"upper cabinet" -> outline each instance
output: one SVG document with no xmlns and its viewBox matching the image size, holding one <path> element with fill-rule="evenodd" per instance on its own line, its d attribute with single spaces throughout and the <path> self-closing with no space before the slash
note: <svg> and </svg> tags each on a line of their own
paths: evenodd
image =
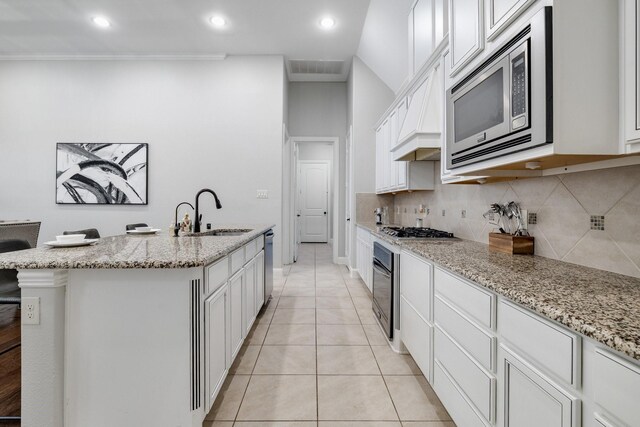
<svg viewBox="0 0 640 427">
<path fill-rule="evenodd" d="M 408 19 L 409 37 L 408 41 L 409 53 L 409 70 L 412 75 L 417 73 L 427 62 L 436 48 L 446 36 L 448 29 L 448 9 L 447 0 L 417 0 L 414 4 L 410 11 Z"/>
<path fill-rule="evenodd" d="M 487 36 L 487 40 L 492 40 L 522 13 L 529 6 L 537 0 L 486 0 L 486 13 L 487 23 L 486 28 Z"/>
<path fill-rule="evenodd" d="M 640 34 L 639 30 L 640 16 L 640 0 L 625 0 L 624 23 L 624 54 L 623 65 L 625 76 L 625 90 L 623 91 L 625 98 L 625 128 L 626 152 L 640 152 L 640 54 Z"/>
<path fill-rule="evenodd" d="M 451 75 L 456 74 L 458 72 L 484 49 L 484 45 L 483 0 L 449 0 L 449 38 L 451 54 Z"/>
</svg>

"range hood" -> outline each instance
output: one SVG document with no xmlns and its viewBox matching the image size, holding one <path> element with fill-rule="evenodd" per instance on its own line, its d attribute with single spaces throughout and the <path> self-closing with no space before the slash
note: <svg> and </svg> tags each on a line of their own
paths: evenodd
<svg viewBox="0 0 640 427">
<path fill-rule="evenodd" d="M 398 137 L 398 144 L 391 149 L 393 159 L 397 161 L 439 160 L 442 144 L 443 108 L 444 86 L 439 67 L 436 67 L 416 90 L 410 101 L 407 112 Z"/>
</svg>

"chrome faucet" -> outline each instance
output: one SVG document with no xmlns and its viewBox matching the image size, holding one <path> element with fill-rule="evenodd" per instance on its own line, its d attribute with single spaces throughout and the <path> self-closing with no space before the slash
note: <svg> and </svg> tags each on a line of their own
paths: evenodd
<svg viewBox="0 0 640 427">
<path fill-rule="evenodd" d="M 215 200 L 217 210 L 223 208 L 218 197 L 214 191 L 210 189 L 202 189 L 197 193 L 195 203 L 195 208 L 194 229 L 194 233 L 199 233 L 201 230 L 200 226 L 201 224 L 201 216 L 199 213 L 199 198 L 202 193 L 208 193 L 212 194 Z"/>
</svg>

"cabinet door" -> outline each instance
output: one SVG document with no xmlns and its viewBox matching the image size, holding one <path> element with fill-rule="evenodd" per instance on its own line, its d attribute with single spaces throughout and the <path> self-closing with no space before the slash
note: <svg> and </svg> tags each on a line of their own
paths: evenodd
<svg viewBox="0 0 640 427">
<path fill-rule="evenodd" d="M 243 308 L 244 310 L 243 297 L 244 292 L 243 285 L 244 271 L 241 270 L 229 280 L 230 306 L 230 326 L 231 330 L 230 334 L 231 346 L 231 360 L 233 360 L 241 347 L 244 337 L 245 337 L 243 325 Z"/>
<path fill-rule="evenodd" d="M 376 166 L 375 170 L 376 188 L 376 192 L 380 192 L 383 187 L 383 157 L 384 131 L 382 126 L 376 130 Z"/>
<path fill-rule="evenodd" d="M 385 120 L 382 127 L 383 134 L 382 143 L 382 189 L 384 190 L 388 189 L 391 185 L 390 178 L 391 174 L 390 167 L 390 137 L 391 139 L 390 130 L 390 124 L 388 120 Z"/>
<path fill-rule="evenodd" d="M 492 40 L 501 32 L 505 29 L 529 6 L 535 2 L 535 0 L 485 0 L 487 5 L 487 40 Z"/>
<path fill-rule="evenodd" d="M 553 383 L 505 348 L 501 348 L 503 359 L 504 427 L 574 427 L 578 425 L 580 401 Z"/>
<path fill-rule="evenodd" d="M 248 334 L 253 324 L 256 317 L 256 295 L 255 258 L 247 264 L 244 269 L 244 282 L 243 286 L 245 290 L 245 306 L 243 323 L 245 330 L 245 336 Z"/>
<path fill-rule="evenodd" d="M 226 284 L 219 288 L 217 292 L 205 301 L 205 387 L 207 395 L 206 406 L 208 412 L 214 402 L 227 374 L 228 369 L 231 364 L 229 351 L 230 347 L 229 298 L 229 290 Z"/>
<path fill-rule="evenodd" d="M 414 67 L 413 72 L 417 72 L 426 62 L 433 52 L 434 46 L 434 0 L 418 0 L 413 9 L 413 51 L 414 59 L 413 63 Z"/>
<path fill-rule="evenodd" d="M 451 74 L 454 75 L 480 53 L 484 47 L 483 16 L 483 0 L 449 0 L 450 23 L 449 30 L 451 53 Z"/>
<path fill-rule="evenodd" d="M 399 171 L 398 164 L 399 162 L 394 161 L 393 156 L 391 149 L 397 145 L 398 141 L 398 132 L 399 134 L 398 123 L 399 118 L 396 110 L 391 113 L 389 120 L 390 126 L 389 152 L 390 172 L 390 189 L 397 189 L 398 185 L 398 175 Z"/>
<path fill-rule="evenodd" d="M 255 266 L 255 275 L 256 279 L 255 283 L 256 291 L 256 313 L 260 312 L 261 309 L 265 302 L 264 275 L 264 251 L 260 251 L 256 257 Z"/>
<path fill-rule="evenodd" d="M 407 162 L 397 161 L 397 185 L 398 189 L 407 189 L 407 179 L 408 167 Z M 396 141 L 399 137 L 400 131 L 404 122 L 407 112 L 407 102 L 406 97 L 399 105 L 397 109 L 397 113 L 398 123 Z"/>
<path fill-rule="evenodd" d="M 640 0 L 626 0 L 624 3 L 624 17 L 625 15 L 624 32 L 625 36 L 624 47 L 625 97 L 625 117 L 626 137 L 627 143 L 634 143 L 628 147 L 626 152 L 636 152 L 640 150 L 638 142 L 640 142 L 640 33 Z"/>
<path fill-rule="evenodd" d="M 400 312 L 401 336 L 402 342 L 405 346 L 426 378 L 431 382 L 432 380 L 431 374 L 432 358 L 432 327 L 418 313 L 411 304 L 408 303 L 404 296 L 400 297 Z"/>
</svg>

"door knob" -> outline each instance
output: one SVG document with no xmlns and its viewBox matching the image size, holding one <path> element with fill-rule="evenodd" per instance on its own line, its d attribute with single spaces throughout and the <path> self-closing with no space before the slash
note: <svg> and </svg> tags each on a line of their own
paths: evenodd
<svg viewBox="0 0 640 427">
<path fill-rule="evenodd" d="M 328 212 L 324 211 L 324 215 L 327 215 L 327 213 Z"/>
</svg>

